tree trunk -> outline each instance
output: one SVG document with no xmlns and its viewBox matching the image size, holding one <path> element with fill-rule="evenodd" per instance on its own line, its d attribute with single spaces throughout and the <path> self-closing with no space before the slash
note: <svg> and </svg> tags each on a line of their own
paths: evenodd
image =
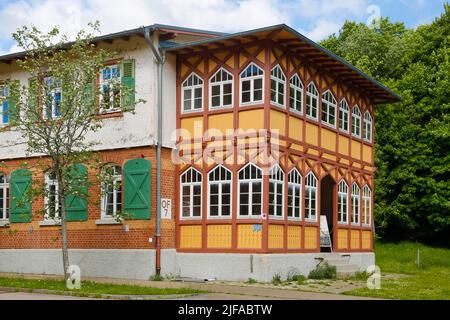
<svg viewBox="0 0 450 320">
<path fill-rule="evenodd" d="M 64 277 L 66 281 L 68 279 L 69 257 L 68 250 L 67 231 L 66 208 L 66 204 L 65 189 L 64 180 L 60 171 L 61 170 L 57 170 L 58 190 L 58 194 L 60 206 L 61 231 L 62 241 L 62 253 L 63 261 Z"/>
</svg>

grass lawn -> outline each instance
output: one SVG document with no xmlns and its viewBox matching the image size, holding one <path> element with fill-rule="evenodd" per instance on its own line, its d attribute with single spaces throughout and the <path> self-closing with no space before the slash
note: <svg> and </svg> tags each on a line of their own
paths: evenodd
<svg viewBox="0 0 450 320">
<path fill-rule="evenodd" d="M 119 295 L 161 295 L 184 294 L 195 294 L 200 293 L 203 291 L 186 288 L 160 288 L 126 285 L 106 284 L 87 281 L 82 281 L 80 290 L 69 290 L 67 289 L 64 281 L 60 280 L 51 280 L 12 278 L 0 278 L 0 287 L 20 288 L 24 288 L 32 290 L 37 289 L 53 290 L 59 292 L 72 292 L 78 295 L 98 295 L 102 294 Z"/>
<path fill-rule="evenodd" d="M 376 297 L 394 299 L 450 299 L 450 249 L 429 247 L 418 243 L 401 242 L 397 244 L 376 242 L 375 246 L 376 260 L 376 264 L 381 268 L 381 290 L 357 289 L 344 294 L 361 296 Z M 416 261 L 417 257 L 417 249 L 420 249 L 420 257 L 421 265 L 419 270 L 417 267 Z M 398 274 L 399 276 L 389 275 L 386 280 L 386 274 Z"/>
</svg>

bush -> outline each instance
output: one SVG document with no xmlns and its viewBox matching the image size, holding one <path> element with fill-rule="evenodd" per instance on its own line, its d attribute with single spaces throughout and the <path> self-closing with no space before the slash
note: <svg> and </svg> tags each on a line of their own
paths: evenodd
<svg viewBox="0 0 450 320">
<path fill-rule="evenodd" d="M 164 279 L 164 277 L 160 275 L 154 275 L 150 277 L 149 280 L 152 281 L 163 281 Z"/>
<path fill-rule="evenodd" d="M 272 280 L 272 284 L 277 285 L 283 284 L 282 283 L 282 282 L 280 274 L 276 273 L 273 277 Z"/>
<path fill-rule="evenodd" d="M 248 280 L 244 283 L 249 284 L 253 284 L 257 283 L 257 280 L 256 280 L 252 278 L 248 278 Z"/>
<path fill-rule="evenodd" d="M 311 279 L 332 279 L 336 278 L 336 274 L 337 274 L 335 266 L 330 266 L 326 261 L 323 265 L 319 265 L 313 270 L 309 273 L 308 278 Z"/>
</svg>

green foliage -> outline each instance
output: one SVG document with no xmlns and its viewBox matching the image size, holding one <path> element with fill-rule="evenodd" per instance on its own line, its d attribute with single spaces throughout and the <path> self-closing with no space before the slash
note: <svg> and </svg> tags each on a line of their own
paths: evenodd
<svg viewBox="0 0 450 320">
<path fill-rule="evenodd" d="M 366 25 L 346 22 L 338 35 L 334 35 L 322 42 L 324 46 L 391 88 L 404 99 L 401 103 L 390 105 L 378 106 L 375 110 L 376 147 L 375 162 L 378 169 L 375 181 L 375 219 L 377 235 L 386 240 L 418 240 L 450 245 L 450 184 L 448 180 L 450 174 L 450 6 L 446 4 L 442 15 L 429 25 L 420 26 L 416 30 L 406 29 L 402 23 L 391 23 L 388 18 L 382 18 L 380 30 L 370 29 Z"/>
<path fill-rule="evenodd" d="M 325 263 L 319 265 L 309 273 L 308 278 L 311 279 L 335 279 L 337 274 L 335 266 L 332 266 L 325 262 Z"/>
<path fill-rule="evenodd" d="M 273 276 L 272 280 L 272 284 L 275 285 L 281 285 L 283 281 L 282 282 L 281 275 L 277 273 Z"/>
<path fill-rule="evenodd" d="M 300 272 L 296 269 L 293 269 L 288 271 L 286 282 L 297 282 L 301 283 L 305 281 L 306 279 L 306 277 L 299 273 Z"/>
<path fill-rule="evenodd" d="M 149 280 L 152 281 L 163 281 L 164 279 L 164 277 L 160 275 L 158 275 L 154 274 L 156 275 L 151 276 Z"/>
<path fill-rule="evenodd" d="M 248 278 L 248 280 L 244 283 L 249 284 L 256 284 L 257 282 L 258 281 L 252 278 Z"/>
</svg>

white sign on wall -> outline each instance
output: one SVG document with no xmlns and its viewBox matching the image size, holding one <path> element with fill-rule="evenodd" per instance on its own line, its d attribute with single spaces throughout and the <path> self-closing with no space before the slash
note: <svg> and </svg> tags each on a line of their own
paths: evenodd
<svg viewBox="0 0 450 320">
<path fill-rule="evenodd" d="M 168 198 L 162 198 L 161 201 L 161 219 L 172 219 L 172 200 Z"/>
</svg>

